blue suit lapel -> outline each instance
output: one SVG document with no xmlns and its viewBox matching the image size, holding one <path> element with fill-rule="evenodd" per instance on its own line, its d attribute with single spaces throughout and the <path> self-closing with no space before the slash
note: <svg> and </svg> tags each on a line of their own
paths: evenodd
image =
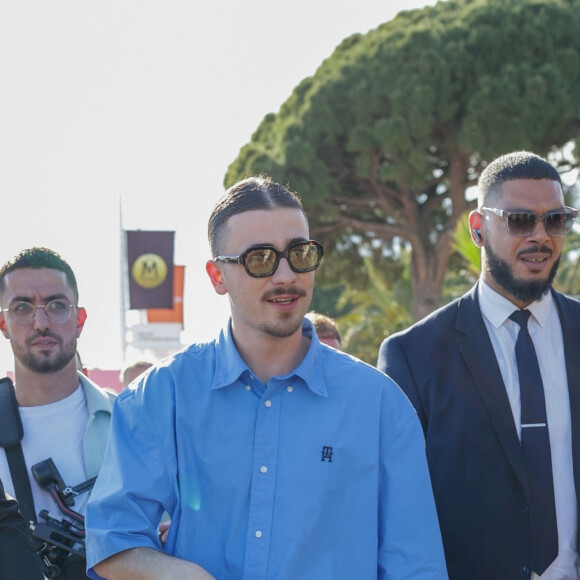
<svg viewBox="0 0 580 580">
<path fill-rule="evenodd" d="M 479 306 L 476 286 L 459 301 L 456 322 L 456 343 L 488 412 L 491 421 L 506 456 L 522 486 L 526 488 L 523 460 L 519 440 L 507 394 L 491 342 Z"/>
</svg>

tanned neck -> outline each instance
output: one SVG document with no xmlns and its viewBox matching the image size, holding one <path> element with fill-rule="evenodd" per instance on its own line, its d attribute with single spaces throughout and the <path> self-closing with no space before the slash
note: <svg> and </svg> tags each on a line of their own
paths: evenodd
<svg viewBox="0 0 580 580">
<path fill-rule="evenodd" d="M 19 406 L 38 406 L 53 403 L 61 400 L 72 394 L 78 386 L 79 382 L 79 378 L 76 369 L 76 361 L 73 359 L 65 368 L 55 373 L 45 374 L 40 374 L 23 367 L 17 361 L 15 368 L 15 388 L 16 396 Z"/>
</svg>

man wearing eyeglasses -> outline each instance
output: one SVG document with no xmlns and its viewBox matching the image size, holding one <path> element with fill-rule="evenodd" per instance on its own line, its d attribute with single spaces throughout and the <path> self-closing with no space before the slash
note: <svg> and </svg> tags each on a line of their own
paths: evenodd
<svg viewBox="0 0 580 580">
<path fill-rule="evenodd" d="M 213 258 L 207 262 L 206 270 L 216 292 L 229 298 L 232 317 L 216 341 L 193 345 L 154 368 L 118 396 L 109 448 L 87 511 L 87 559 L 93 577 L 130 579 L 309 580 L 445 579 L 446 574 L 420 425 L 412 407 L 393 382 L 375 369 L 319 342 L 311 322 L 305 319 L 313 292 L 314 272 L 323 258 L 323 246 L 310 238 L 307 220 L 298 197 L 265 178 L 250 178 L 231 187 L 211 214 L 208 233 Z M 164 551 L 156 529 L 164 510 L 170 514 L 172 521 Z"/>
<path fill-rule="evenodd" d="M 26 519 L 36 519 L 43 525 L 46 520 L 38 515 L 44 509 L 54 517 L 66 519 L 55 498 L 45 487 L 41 487 L 31 471 L 32 466 L 51 458 L 66 485 L 75 486 L 97 475 L 107 443 L 114 396 L 93 383 L 77 369 L 77 341 L 83 329 L 87 315 L 85 309 L 78 305 L 79 296 L 75 275 L 67 262 L 54 251 L 44 248 L 31 248 L 24 251 L 0 268 L 0 330 L 10 342 L 14 356 L 14 388 L 18 408 L 14 410 L 22 424 L 23 436 L 19 444 L 0 449 L 0 479 L 4 482 L 7 492 L 18 499 Z M 45 570 L 50 577 L 71 580 L 86 577 L 84 559 L 77 555 L 63 552 L 57 556 L 54 550 L 50 570 Z M 71 510 L 83 515 L 88 493 L 77 495 Z M 7 419 L 16 419 L 2 415 L 2 421 L 6 424 Z M 0 412 L 9 413 L 4 407 Z M 60 567 L 62 575 L 56 575 Z"/>
<path fill-rule="evenodd" d="M 473 290 L 409 328 L 386 339 L 380 348 L 378 366 L 400 385 L 416 408 L 426 435 L 427 453 L 450 579 L 497 580 L 527 578 L 547 580 L 578 580 L 578 507 L 576 490 L 580 490 L 580 303 L 552 289 L 566 234 L 570 232 L 578 212 L 564 205 L 561 179 L 555 168 L 543 158 L 528 152 L 517 152 L 502 156 L 488 165 L 479 178 L 478 209 L 470 213 L 469 222 L 473 241 L 481 250 L 482 273 Z"/>
</svg>

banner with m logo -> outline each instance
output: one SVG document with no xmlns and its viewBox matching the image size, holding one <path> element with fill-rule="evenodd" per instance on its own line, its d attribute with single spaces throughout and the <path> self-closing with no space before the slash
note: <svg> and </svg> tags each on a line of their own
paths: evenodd
<svg viewBox="0 0 580 580">
<path fill-rule="evenodd" d="M 130 309 L 167 308 L 173 308 L 174 232 L 162 231 L 138 231 L 127 231 L 127 251 L 129 286 L 129 295 Z"/>
</svg>

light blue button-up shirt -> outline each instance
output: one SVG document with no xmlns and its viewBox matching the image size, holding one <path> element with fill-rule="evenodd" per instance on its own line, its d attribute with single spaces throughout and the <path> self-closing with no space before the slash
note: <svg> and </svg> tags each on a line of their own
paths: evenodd
<svg viewBox="0 0 580 580">
<path fill-rule="evenodd" d="M 292 374 L 272 378 L 266 386 L 253 374 L 237 352 L 228 327 L 216 341 L 191 346 L 148 373 L 135 388 L 121 392 L 114 409 L 110 444 L 87 510 L 87 560 L 89 568 L 113 554 L 133 547 L 161 548 L 156 528 L 165 509 L 173 519 L 165 552 L 197 563 L 219 580 L 360 580 L 417 578 L 439 580 L 447 578 L 441 541 L 427 467 L 422 431 L 414 409 L 396 385 L 376 369 L 318 342 L 310 322 L 305 320 L 302 331 L 312 339 L 308 354 Z"/>
</svg>

